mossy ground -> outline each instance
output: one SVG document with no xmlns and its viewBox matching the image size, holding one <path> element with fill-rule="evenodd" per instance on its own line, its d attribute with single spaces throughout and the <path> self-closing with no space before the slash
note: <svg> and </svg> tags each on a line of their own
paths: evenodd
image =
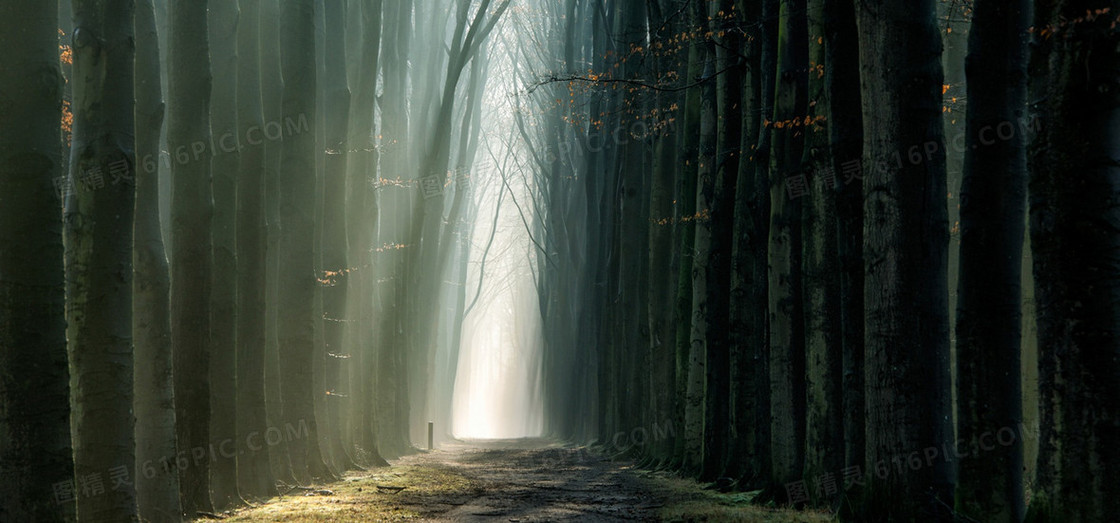
<svg viewBox="0 0 1120 523">
<path fill-rule="evenodd" d="M 261 521 L 278 522 L 328 522 L 411 521 L 425 520 L 480 493 L 483 489 L 479 483 L 449 468 L 435 466 L 402 465 L 394 467 L 348 473 L 341 481 L 314 487 L 310 490 L 299 489 L 255 507 L 240 509 L 224 521 L 237 522 Z M 406 487 L 398 492 L 378 487 Z"/>
</svg>

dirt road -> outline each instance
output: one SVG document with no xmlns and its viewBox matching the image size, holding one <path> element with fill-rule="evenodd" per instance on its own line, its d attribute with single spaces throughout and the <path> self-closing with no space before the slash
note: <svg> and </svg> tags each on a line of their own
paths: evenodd
<svg viewBox="0 0 1120 523">
<path fill-rule="evenodd" d="M 675 478 L 668 474 L 638 470 L 625 462 L 610 461 L 587 450 L 538 439 L 517 440 L 468 441 L 445 445 L 439 449 L 393 460 L 391 467 L 348 474 L 341 482 L 314 488 L 290 490 L 284 497 L 259 506 L 235 512 L 228 521 L 325 521 L 337 522 L 380 521 L 535 522 L 572 521 L 589 522 L 650 521 L 735 521 L 806 522 L 829 521 L 826 514 L 772 509 L 750 505 L 746 494 L 722 494 L 703 489 L 693 481 Z"/>
<path fill-rule="evenodd" d="M 429 517 L 457 521 L 496 521 L 527 522 L 568 520 L 581 521 L 657 521 L 656 511 L 664 502 L 654 498 L 628 468 L 591 455 L 587 450 L 561 447 L 553 443 L 537 440 L 475 442 L 448 446 L 438 452 L 404 458 L 420 464 L 446 467 L 479 483 L 482 489 L 476 496 L 454 501 L 462 504 L 444 506 L 446 510 L 428 514 Z"/>
</svg>

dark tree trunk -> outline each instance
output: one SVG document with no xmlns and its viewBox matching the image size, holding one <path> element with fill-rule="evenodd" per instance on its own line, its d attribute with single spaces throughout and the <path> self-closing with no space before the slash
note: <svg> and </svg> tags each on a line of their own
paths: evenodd
<svg viewBox="0 0 1120 523">
<path fill-rule="evenodd" d="M 769 131 L 772 135 L 769 179 L 770 185 L 769 287 L 770 347 L 772 486 L 776 487 L 801 479 L 803 473 L 805 444 L 805 347 L 803 309 L 801 290 L 801 222 L 804 173 L 801 167 L 806 127 L 801 123 L 807 113 L 808 65 L 807 4 L 805 0 L 783 0 L 780 7 L 776 65 L 776 89 Z M 774 492 L 783 497 L 786 492 L 777 487 Z"/>
<path fill-rule="evenodd" d="M 261 74 L 261 0 L 240 0 L 238 34 L 237 134 L 241 147 L 238 167 L 236 232 L 237 246 L 237 332 L 236 339 L 237 465 L 239 493 L 249 498 L 265 499 L 277 494 L 269 461 L 270 450 L 262 437 L 268 430 L 264 374 L 266 337 L 265 333 L 267 257 L 266 253 L 267 227 L 264 196 L 266 166 Z"/>
<path fill-rule="evenodd" d="M 1012 1 L 975 1 L 966 67 L 968 77 L 967 144 L 978 146 L 966 148 L 963 178 L 960 194 L 960 276 L 958 288 L 956 322 L 957 440 L 971 445 L 974 451 L 960 458 L 956 500 L 958 513 L 980 521 L 1020 522 L 1024 517 L 1023 448 L 1019 430 L 1023 423 L 1020 366 L 1022 256 L 1025 224 L 1026 173 L 1025 140 L 1016 123 L 1024 116 L 1026 96 L 1026 38 L 1031 4 L 1025 0 Z M 1009 129 L 1014 133 L 1006 139 L 998 132 Z"/>
<path fill-rule="evenodd" d="M 77 0 L 73 4 L 75 28 L 73 43 L 74 124 L 70 166 L 77 187 L 65 197 L 65 233 L 67 281 L 67 335 L 72 373 L 72 425 L 75 479 L 79 484 L 93 477 L 105 482 L 124 477 L 128 482 L 98 494 L 95 488 L 76 488 L 78 519 L 91 521 L 128 520 L 136 517 L 135 475 L 135 445 L 133 409 L 132 288 L 133 217 L 135 208 L 134 61 L 133 1 L 125 0 L 101 2 Z"/>
<path fill-rule="evenodd" d="M 173 362 L 170 315 L 170 273 L 160 221 L 159 182 L 160 141 L 165 109 L 161 89 L 160 48 L 152 0 L 139 0 L 136 4 L 134 25 L 137 51 L 135 63 L 136 189 L 133 256 L 134 268 L 133 297 L 134 374 L 137 502 L 140 518 L 155 523 L 179 522 L 181 518 L 178 475 L 169 458 L 176 455 L 175 414 L 173 392 Z"/>
<path fill-rule="evenodd" d="M 865 280 L 866 458 L 862 473 L 868 484 L 864 518 L 923 521 L 947 519 L 946 508 L 952 505 L 953 461 L 941 449 L 952 444 L 950 401 L 947 266 L 948 231 L 946 201 L 945 152 L 941 114 L 942 71 L 940 61 L 941 44 L 932 0 L 904 2 L 860 0 L 857 5 L 864 121 L 866 133 L 863 159 L 865 227 L 864 248 Z M 938 456 L 927 458 L 928 449 L 938 449 Z"/>
<path fill-rule="evenodd" d="M 697 189 L 697 161 L 699 146 L 699 134 L 693 131 L 700 122 L 700 89 L 689 89 L 684 95 L 681 119 L 686 131 L 679 134 L 678 145 L 681 164 L 677 182 L 677 216 L 680 221 L 678 232 L 679 268 L 677 278 L 678 283 L 675 307 L 676 334 L 675 341 L 675 397 L 674 418 L 682 431 L 676 439 L 673 462 L 683 468 L 693 468 L 697 466 L 691 453 L 696 439 L 688 428 L 688 412 L 693 403 L 688 391 L 691 371 L 690 354 L 691 353 L 694 249 L 697 215 L 695 194 Z M 702 74 L 702 61 L 708 57 L 701 53 L 701 46 L 694 45 L 690 47 L 686 69 L 686 81 L 691 81 Z M 689 25 L 700 23 L 694 13 L 690 12 Z M 595 220 L 591 216 L 588 223 L 593 224 Z"/>
<path fill-rule="evenodd" d="M 239 10 L 236 1 L 227 0 L 210 4 L 208 24 L 211 51 L 213 78 L 211 112 L 211 182 L 214 210 L 212 222 L 213 260 L 211 303 L 211 358 L 210 362 L 211 398 L 210 440 L 217 448 L 212 458 L 211 477 L 212 500 L 217 510 L 224 510 L 243 502 L 237 490 L 236 454 L 237 384 L 236 377 L 237 349 L 236 344 L 238 275 L 236 248 L 237 176 L 240 163 L 240 146 L 237 127 L 238 115 L 237 93 L 238 65 L 237 39 Z"/>
<path fill-rule="evenodd" d="M 212 267 L 211 236 L 212 203 L 210 185 L 210 161 L 202 155 L 210 141 L 209 111 L 211 82 L 207 28 L 207 1 L 195 2 L 175 2 L 170 7 L 169 85 L 168 138 L 172 167 L 173 199 L 172 203 L 171 292 L 172 337 L 174 356 L 174 389 L 179 454 L 180 494 L 182 509 L 190 518 L 200 511 L 210 511 L 208 450 L 210 443 L 209 427 L 210 287 Z"/>
<path fill-rule="evenodd" d="M 314 32 L 314 0 L 281 0 L 281 67 L 284 88 L 282 118 L 287 130 L 278 182 L 280 191 L 279 284 L 279 312 L 277 324 L 280 356 L 280 390 L 284 425 L 304 435 L 287 441 L 294 477 L 302 483 L 332 477 L 320 453 L 314 409 L 313 367 L 316 348 L 314 341 L 314 301 L 316 281 L 314 277 L 315 135 L 313 131 L 291 132 L 303 128 L 300 122 L 316 122 L 316 78 Z"/>
<path fill-rule="evenodd" d="M 678 115 L 674 112 L 669 112 L 653 125 L 664 125 L 665 129 L 654 133 L 655 146 L 653 154 L 649 204 L 648 245 L 649 274 L 646 304 L 649 328 L 650 394 L 650 422 L 660 424 L 671 423 L 676 414 L 674 407 L 676 371 L 675 346 L 677 325 L 674 317 L 677 286 L 674 230 L 677 226 L 675 198 L 675 185 L 679 168 L 677 159 L 678 127 L 668 121 Z M 651 41 L 661 42 L 682 30 L 685 24 L 665 18 L 673 12 L 671 1 L 650 2 L 649 27 Z M 687 66 L 687 61 L 673 55 L 666 54 L 658 59 L 656 75 L 660 78 L 682 73 Z M 661 460 L 671 458 L 676 433 L 671 436 L 653 442 L 655 458 Z M 681 101 L 680 93 L 659 93 L 655 102 L 658 108 L 671 107 Z M 574 24 L 576 2 L 570 1 L 569 23 Z M 573 34 L 568 34 L 568 45 L 575 45 Z"/>
<path fill-rule="evenodd" d="M 771 134 L 768 123 L 773 113 L 777 43 L 778 0 L 768 0 L 748 10 L 744 1 L 739 4 L 748 22 L 757 21 L 760 28 L 758 37 L 747 45 L 748 75 L 744 97 L 743 150 L 736 193 L 730 313 L 732 416 L 732 455 L 741 462 L 742 469 L 735 477 L 743 488 L 763 488 L 770 484 L 771 391 L 769 371 L 768 252 L 770 206 L 769 183 Z"/>
<path fill-rule="evenodd" d="M 61 118 L 62 78 L 59 66 L 58 1 L 42 0 L 34 2 L 7 2 L 0 4 L 0 47 L 6 50 L 0 63 L 0 106 L 4 107 L 5 123 L 0 128 L 0 246 L 0 322 L 0 478 L 0 519 L 7 521 L 60 521 L 73 518 L 74 496 L 56 497 L 55 485 L 75 485 L 70 435 L 69 380 L 66 346 L 65 289 L 61 203 L 58 189 L 67 187 L 69 178 L 63 168 L 59 124 Z"/>
<path fill-rule="evenodd" d="M 1116 319 L 1120 289 L 1117 229 L 1120 217 L 1114 201 L 1118 179 L 1117 123 L 1120 110 L 1115 81 L 1120 68 L 1118 35 L 1111 25 L 1120 9 L 1118 1 L 1041 0 L 1035 4 L 1036 56 L 1032 57 L 1032 100 L 1042 128 L 1030 147 L 1030 216 L 1038 321 L 1041 432 L 1037 484 L 1030 511 L 1036 519 L 1055 521 L 1107 521 L 1114 518 L 1120 492 L 1120 405 L 1116 383 L 1120 370 L 1120 336 Z M 1098 9 L 1108 9 L 1107 15 L 1096 17 L 1085 13 Z"/>
<path fill-rule="evenodd" d="M 701 479 L 714 480 L 723 474 L 730 456 L 730 354 L 729 319 L 734 217 L 736 188 L 740 169 L 743 121 L 742 114 L 744 65 L 740 59 L 741 35 L 737 27 L 738 15 L 734 15 L 734 0 L 720 0 L 709 5 L 710 29 L 716 37 L 714 49 L 716 76 L 717 133 L 710 201 L 711 218 L 710 255 L 707 266 L 706 297 L 709 334 L 706 344 L 706 384 L 707 408 L 705 412 L 704 461 Z"/>
<path fill-rule="evenodd" d="M 864 463 L 865 449 L 864 361 L 863 210 L 862 174 L 858 171 L 863 147 L 861 92 L 859 77 L 859 44 L 853 0 L 825 1 L 825 78 L 829 92 L 828 125 L 832 152 L 829 166 L 836 179 L 836 254 L 838 261 L 842 363 L 844 467 L 859 466 Z M 840 489 L 859 486 L 855 483 L 844 483 L 841 476 Z M 857 168 L 855 173 L 849 173 L 852 164 Z"/>
<path fill-rule="evenodd" d="M 267 427 L 282 429 L 282 414 L 279 333 L 279 310 L 283 305 L 279 302 L 281 249 L 280 172 L 284 147 L 284 137 L 281 126 L 281 133 L 272 131 L 264 137 L 265 218 L 267 225 L 266 262 L 266 296 L 264 376 Z M 261 90 L 264 121 L 267 129 L 283 123 L 282 100 L 284 91 L 280 57 L 280 18 L 281 0 L 261 0 L 260 46 L 261 50 Z M 269 455 L 274 477 L 278 480 L 291 484 L 296 482 L 292 470 L 287 441 L 282 438 L 273 445 L 269 445 Z"/>
<path fill-rule="evenodd" d="M 843 356 L 840 293 L 837 223 L 837 198 L 838 180 L 832 166 L 832 153 L 829 127 L 832 87 L 827 71 L 831 65 L 827 59 L 826 22 L 826 1 L 808 0 L 808 29 L 809 63 L 817 65 L 809 75 L 809 107 L 804 131 L 806 135 L 801 173 L 806 174 L 808 194 L 803 201 L 802 290 L 806 360 L 806 393 L 805 460 L 803 477 L 810 481 L 810 497 L 822 505 L 830 505 L 839 493 L 838 487 L 815 484 L 815 479 L 827 474 L 835 475 L 844 468 L 842 377 Z"/>
<path fill-rule="evenodd" d="M 707 373 L 707 343 L 714 335 L 715 328 L 707 311 L 714 305 L 707 301 L 723 290 L 710 288 L 709 277 L 716 272 L 708 267 L 712 261 L 712 237 L 716 232 L 712 218 L 712 207 L 716 197 L 717 127 L 716 82 L 706 81 L 698 89 L 698 128 L 697 157 L 688 157 L 685 161 L 696 162 L 696 190 L 691 194 L 682 194 L 680 198 L 695 198 L 695 225 L 692 266 L 692 307 L 688 314 L 691 321 L 684 417 L 685 449 L 684 472 L 690 475 L 704 474 L 704 436 L 707 404 L 705 393 Z M 703 66 L 703 77 L 708 78 L 715 74 L 713 43 L 706 38 L 694 43 L 699 49 L 698 59 Z M 703 3 L 695 3 L 694 21 L 701 23 L 709 14 Z"/>
</svg>

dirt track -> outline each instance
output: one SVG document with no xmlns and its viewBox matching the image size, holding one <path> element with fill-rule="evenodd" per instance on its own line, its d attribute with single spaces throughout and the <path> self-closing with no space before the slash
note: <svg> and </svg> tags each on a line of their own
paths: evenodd
<svg viewBox="0 0 1120 523">
<path fill-rule="evenodd" d="M 562 521 L 595 522 L 641 521 L 752 521 L 780 523 L 829 521 L 826 513 L 793 511 L 752 505 L 749 493 L 721 493 L 706 489 L 692 480 L 678 478 L 668 473 L 636 469 L 626 462 L 606 460 L 585 448 L 576 448 L 541 439 L 514 440 L 466 441 L 443 445 L 440 449 L 392 460 L 391 467 L 348 473 L 340 482 L 308 488 L 282 489 L 284 495 L 267 503 L 235 511 L 227 521 L 312 522 L 421 521 L 549 522 Z"/>
<path fill-rule="evenodd" d="M 656 509 L 664 504 L 659 500 L 653 499 L 627 467 L 594 456 L 584 449 L 565 448 L 542 440 L 476 442 L 448 445 L 436 452 L 407 457 L 402 460 L 420 465 L 443 466 L 479 482 L 483 490 L 475 497 L 459 500 L 463 503 L 427 516 L 438 520 L 459 521 L 496 521 L 528 522 L 565 520 L 588 521 L 657 521 Z"/>
</svg>

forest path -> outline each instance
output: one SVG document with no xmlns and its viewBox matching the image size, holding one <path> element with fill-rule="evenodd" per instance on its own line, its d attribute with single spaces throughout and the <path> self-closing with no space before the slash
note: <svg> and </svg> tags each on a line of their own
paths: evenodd
<svg viewBox="0 0 1120 523">
<path fill-rule="evenodd" d="M 446 444 L 436 451 L 407 457 L 400 461 L 447 468 L 476 482 L 480 488 L 461 504 L 431 515 L 436 520 L 459 521 L 495 521 L 528 522 L 569 520 L 574 521 L 657 521 L 656 510 L 664 503 L 653 498 L 628 464 L 609 461 L 591 454 L 587 449 L 567 447 L 551 441 L 538 439 L 517 440 L 476 440 Z"/>
<path fill-rule="evenodd" d="M 702 489 L 699 484 L 663 473 L 636 469 L 631 463 L 606 459 L 587 450 L 543 439 L 473 440 L 446 443 L 436 450 L 393 459 L 390 467 L 349 473 L 339 482 L 309 490 L 302 489 L 254 508 L 240 510 L 226 521 L 318 521 L 327 522 L 390 521 L 540 522 L 565 521 L 595 522 L 646 521 L 734 521 L 805 522 L 828 521 L 826 514 L 771 509 L 749 505 L 745 494 L 722 494 Z"/>
</svg>

